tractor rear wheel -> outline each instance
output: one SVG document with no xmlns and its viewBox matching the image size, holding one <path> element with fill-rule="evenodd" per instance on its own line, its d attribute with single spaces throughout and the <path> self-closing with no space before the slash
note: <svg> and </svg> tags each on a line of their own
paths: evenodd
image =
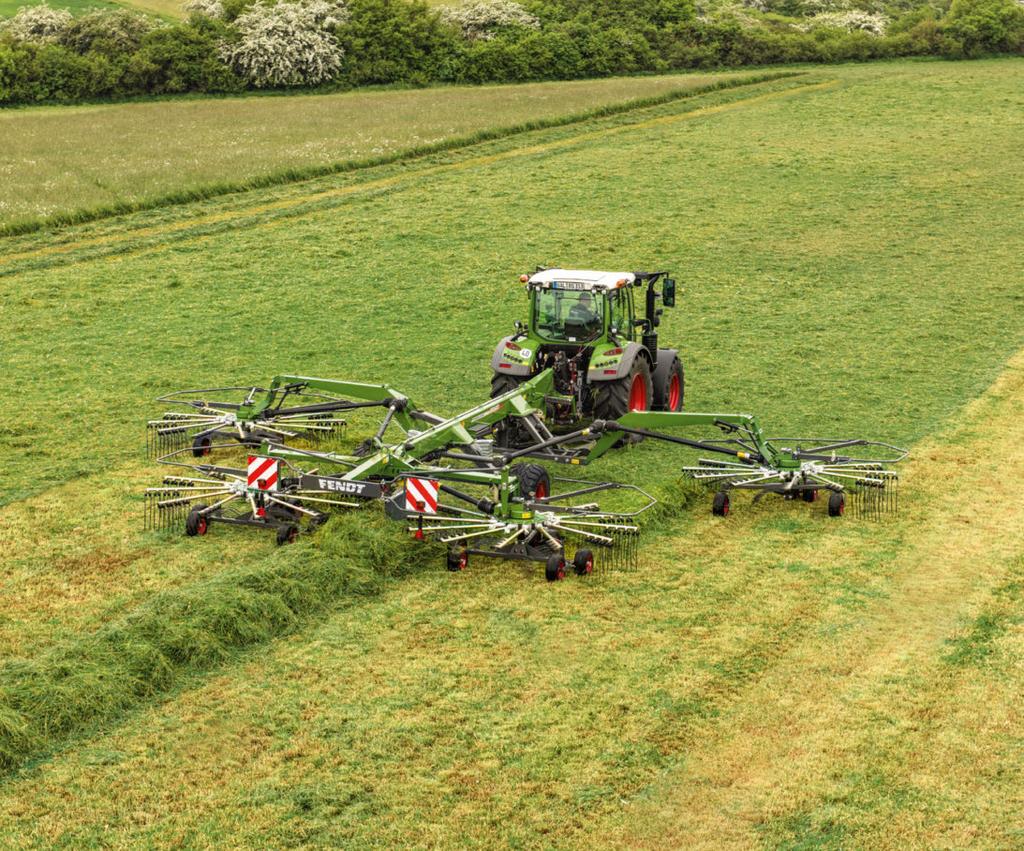
<svg viewBox="0 0 1024 851">
<path fill-rule="evenodd" d="M 669 412 L 677 412 L 683 410 L 685 382 L 683 367 L 678 357 L 674 357 L 667 373 L 660 377 L 660 386 L 655 386 L 655 402 L 658 409 Z"/>
<path fill-rule="evenodd" d="M 653 388 L 650 367 L 645 357 L 637 355 L 628 374 L 617 380 L 597 383 L 595 387 L 594 415 L 596 419 L 613 420 L 631 411 L 642 411 L 651 410 L 653 402 Z"/>
<path fill-rule="evenodd" d="M 565 577 L 566 562 L 563 553 L 555 553 L 548 557 L 545 567 L 545 577 L 548 582 L 559 581 Z"/>
<path fill-rule="evenodd" d="M 551 496 L 550 476 L 548 472 L 542 465 L 530 463 L 513 464 L 509 472 L 518 478 L 519 495 L 525 499 L 542 499 Z"/>
</svg>

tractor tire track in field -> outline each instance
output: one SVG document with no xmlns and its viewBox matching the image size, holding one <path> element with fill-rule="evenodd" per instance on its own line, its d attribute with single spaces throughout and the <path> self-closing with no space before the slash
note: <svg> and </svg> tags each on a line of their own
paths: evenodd
<svg viewBox="0 0 1024 851">
<path fill-rule="evenodd" d="M 285 217 L 293 219 L 354 198 L 402 188 L 433 177 L 486 166 L 504 161 L 559 152 L 593 141 L 685 121 L 697 120 L 766 102 L 833 88 L 840 84 L 838 78 L 822 82 L 791 85 L 785 88 L 676 113 L 613 125 L 546 142 L 540 142 L 398 172 L 380 177 L 263 203 L 253 203 L 161 224 L 118 230 L 112 233 L 13 252 L 0 257 L 0 276 L 15 274 L 27 267 L 38 268 L 37 261 L 51 261 L 43 266 L 88 262 L 113 254 L 121 255 L 164 250 L 221 233 L 225 230 L 269 225 L 268 217 Z M 779 77 L 743 85 L 769 85 Z M 731 91 L 738 85 L 697 96 Z M 148 241 L 142 245 L 137 244 L 140 239 Z M 79 252 L 86 252 L 85 256 L 75 256 Z M 781 77 L 785 85 L 789 77 Z"/>
<path fill-rule="evenodd" d="M 900 525 L 911 528 L 883 593 L 854 617 L 836 611 L 746 690 L 733 709 L 711 726 L 685 764 L 666 774 L 646 801 L 635 801 L 613 838 L 620 847 L 746 847 L 814 839 L 825 844 L 916 846 L 960 845 L 971 842 L 972 828 L 963 809 L 935 792 L 949 772 L 965 771 L 968 782 L 981 782 L 970 763 L 958 766 L 958 750 L 943 744 L 942 716 L 936 709 L 963 714 L 952 694 L 969 691 L 968 684 L 955 682 L 944 659 L 953 640 L 1015 568 L 1024 552 L 1024 504 L 1016 493 L 1024 471 L 1024 352 L 1018 353 L 989 391 L 971 403 L 944 434 L 915 448 L 904 479 L 921 502 Z M 859 792 L 880 809 L 858 835 L 850 835 L 857 825 L 836 823 L 836 804 Z M 964 725 L 997 738 L 1021 719 L 1019 709 L 987 712 L 978 704 Z M 977 753 L 959 756 L 986 760 L 986 771 L 1000 774 L 1016 765 L 1014 751 L 1000 753 L 988 743 L 977 743 Z M 929 793 L 938 796 L 929 825 L 922 816 L 923 803 L 889 813 L 884 790 L 894 789 L 903 797 L 928 802 Z M 864 778 L 866 757 L 889 748 L 891 777 Z M 1009 845 L 1021 831 L 1020 801 L 1001 801 Z M 592 825 L 595 834 L 607 837 L 606 826 Z M 901 747 L 901 734 L 918 744 Z"/>
</svg>

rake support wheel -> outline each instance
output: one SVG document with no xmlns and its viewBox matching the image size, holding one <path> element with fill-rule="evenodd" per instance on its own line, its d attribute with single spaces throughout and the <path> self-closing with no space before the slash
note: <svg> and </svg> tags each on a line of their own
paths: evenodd
<svg viewBox="0 0 1024 851">
<path fill-rule="evenodd" d="M 714 495 L 712 506 L 712 512 L 714 516 L 724 517 L 728 515 L 730 507 L 730 502 L 728 494 L 723 491 L 719 491 Z"/>
<path fill-rule="evenodd" d="M 592 574 L 594 565 L 594 559 L 592 551 L 588 549 L 581 549 L 576 552 L 573 559 L 573 568 L 575 573 L 580 576 Z"/>
<path fill-rule="evenodd" d="M 566 563 L 563 553 L 555 553 L 548 557 L 545 567 L 545 577 L 548 582 L 553 582 L 561 580 L 565 577 Z"/>
<path fill-rule="evenodd" d="M 845 510 L 845 498 L 843 492 L 832 492 L 829 497 L 828 504 L 828 513 L 830 517 L 838 517 L 843 515 Z"/>
<path fill-rule="evenodd" d="M 447 569 L 452 572 L 458 572 L 466 569 L 468 565 L 469 555 L 465 549 L 460 550 L 450 550 L 447 556 Z"/>
<path fill-rule="evenodd" d="M 288 524 L 278 527 L 276 535 L 276 541 L 279 546 L 289 543 L 293 543 L 297 540 L 299 533 L 299 529 L 297 525 L 293 524 Z"/>
<path fill-rule="evenodd" d="M 196 504 L 189 512 L 186 519 L 185 528 L 185 532 L 187 536 L 201 536 L 207 533 L 209 525 L 206 517 L 201 513 L 207 506 L 203 504 Z"/>
</svg>

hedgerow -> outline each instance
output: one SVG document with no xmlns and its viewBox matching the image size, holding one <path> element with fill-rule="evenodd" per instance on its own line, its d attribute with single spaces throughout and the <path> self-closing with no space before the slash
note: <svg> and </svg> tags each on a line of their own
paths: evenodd
<svg viewBox="0 0 1024 851">
<path fill-rule="evenodd" d="M 77 19 L 45 5 L 22 9 L 0 25 L 0 103 L 72 102 L 87 99 L 184 92 L 233 92 L 248 89 L 330 85 L 343 88 L 374 84 L 424 85 L 441 82 L 482 83 L 574 78 L 800 62 L 831 62 L 922 55 L 968 58 L 1001 53 L 1024 53 L 1024 7 L 1020 0 L 954 0 L 946 13 L 927 5 L 904 12 L 901 0 L 781 0 L 488 0 L 431 9 L 423 0 L 259 0 L 187 0 L 188 19 L 172 26 L 124 10 L 92 11 Z"/>
</svg>

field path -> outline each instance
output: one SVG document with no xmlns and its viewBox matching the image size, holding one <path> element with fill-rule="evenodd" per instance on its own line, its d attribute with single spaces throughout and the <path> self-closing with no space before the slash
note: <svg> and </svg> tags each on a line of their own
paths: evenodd
<svg viewBox="0 0 1024 851">
<path fill-rule="evenodd" d="M 1024 502 L 1019 497 L 1019 483 L 1024 476 L 1024 354 L 1020 352 L 988 393 L 970 403 L 950 431 L 917 447 L 905 473 L 906 485 L 921 501 L 907 522 L 920 523 L 898 560 L 898 571 L 887 592 L 849 623 L 838 614 L 785 657 L 739 699 L 727 720 L 714 724 L 682 768 L 662 779 L 652 802 L 636 803 L 615 836 L 615 844 L 627 847 L 759 846 L 775 820 L 802 827 L 829 783 L 840 787 L 863 766 L 866 751 L 876 752 L 887 736 L 914 740 L 903 781 L 919 785 L 924 796 L 948 781 L 950 773 L 979 771 L 978 763 L 958 764 L 958 751 L 943 745 L 943 724 L 931 730 L 927 722 L 967 708 L 966 736 L 973 725 L 979 736 L 1020 728 L 1020 709 L 989 697 L 989 703 L 958 705 L 960 687 L 945 661 L 953 637 L 980 612 L 1009 574 L 1020 569 L 1024 545 Z M 930 825 L 919 811 L 891 813 L 856 839 L 880 846 L 905 847 L 922 843 L 961 846 L 971 843 L 972 828 L 963 811 L 946 800 Z M 996 804 L 1007 813 L 1006 829 L 1020 835 L 1024 795 Z M 892 778 L 875 792 L 879 806 L 897 781 Z M 979 745 L 989 762 L 1001 763 L 1009 757 Z M 834 838 L 817 826 L 817 838 Z"/>
</svg>

